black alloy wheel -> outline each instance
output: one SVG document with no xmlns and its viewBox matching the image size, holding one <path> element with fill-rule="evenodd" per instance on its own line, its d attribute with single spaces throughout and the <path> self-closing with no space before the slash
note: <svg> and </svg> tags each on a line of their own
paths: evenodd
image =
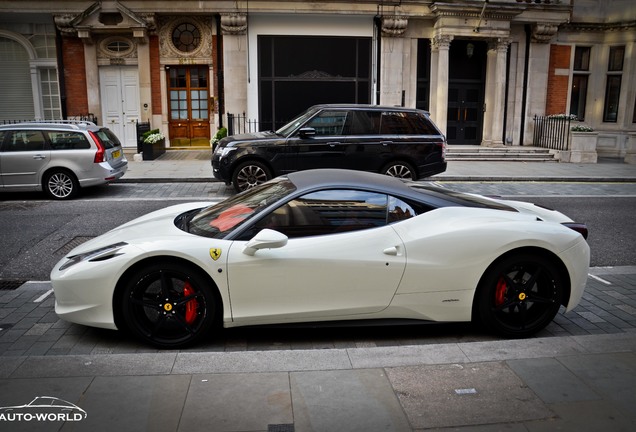
<svg viewBox="0 0 636 432">
<path fill-rule="evenodd" d="M 385 166 L 382 171 L 383 174 L 403 179 L 412 180 L 416 179 L 415 171 L 409 163 L 398 161 L 392 162 Z"/>
<path fill-rule="evenodd" d="M 198 341 L 207 334 L 214 322 L 215 306 L 216 302 L 208 282 L 196 269 L 166 262 L 154 264 L 141 269 L 129 277 L 122 296 L 122 314 L 128 329 L 138 338 L 159 348 L 175 349 L 190 345 Z"/>
<path fill-rule="evenodd" d="M 270 170 L 262 163 L 254 161 L 249 161 L 239 165 L 235 170 L 233 174 L 232 182 L 236 191 L 239 192 L 252 188 L 265 182 L 271 179 L 272 177 Z"/>
<path fill-rule="evenodd" d="M 554 319 L 562 303 L 565 292 L 561 278 L 555 266 L 544 257 L 527 254 L 521 254 L 506 258 L 494 265 L 485 278 L 477 295 L 478 316 L 486 327 L 503 336 L 510 337 L 527 337 L 543 329 Z"/>
<path fill-rule="evenodd" d="M 43 180 L 43 188 L 47 195 L 53 199 L 61 200 L 73 198 L 79 191 L 79 185 L 77 180 L 73 174 L 66 170 L 55 170 L 46 174 Z"/>
</svg>

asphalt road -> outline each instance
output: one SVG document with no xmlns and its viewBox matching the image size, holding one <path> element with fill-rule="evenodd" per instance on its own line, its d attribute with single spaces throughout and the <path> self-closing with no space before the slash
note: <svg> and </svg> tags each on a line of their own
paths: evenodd
<svg viewBox="0 0 636 432">
<path fill-rule="evenodd" d="M 120 224 L 156 209 L 181 202 L 218 200 L 209 183 L 192 184 L 172 183 L 168 184 L 117 184 L 90 190 L 77 200 L 64 202 L 45 200 L 43 194 L 0 194 L 0 279 L 40 280 L 46 281 L 53 266 L 71 247 L 89 238 L 99 235 Z M 448 183 L 441 186 L 470 192 L 499 195 L 509 199 L 525 200 L 559 210 L 576 220 L 587 223 L 590 230 L 589 242 L 592 250 L 592 267 L 636 265 L 636 229 L 633 224 L 636 199 L 635 184 L 541 184 L 527 183 L 485 184 L 477 183 L 467 184 Z"/>
</svg>

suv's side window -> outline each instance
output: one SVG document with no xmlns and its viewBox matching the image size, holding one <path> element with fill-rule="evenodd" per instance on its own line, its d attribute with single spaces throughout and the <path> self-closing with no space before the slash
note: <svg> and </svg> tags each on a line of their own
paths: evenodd
<svg viewBox="0 0 636 432">
<path fill-rule="evenodd" d="M 328 135 L 342 135 L 344 126 L 347 119 L 347 111 L 323 111 L 304 125 L 304 127 L 310 127 L 315 129 L 317 136 Z"/>
<path fill-rule="evenodd" d="M 403 112 L 383 112 L 380 130 L 380 134 L 394 135 L 392 134 L 403 135 L 433 135 L 438 133 L 435 129 L 425 117 L 417 113 Z"/>
<path fill-rule="evenodd" d="M 47 132 L 52 150 L 65 150 L 86 149 L 90 149 L 90 144 L 84 134 L 79 132 L 49 131 Z"/>
<path fill-rule="evenodd" d="M 247 240 L 263 229 L 267 228 L 275 230 L 293 238 L 332 234 L 361 230 L 378 227 L 416 216 L 417 212 L 408 204 L 397 198 L 378 193 L 346 189 L 312 192 L 283 205 L 259 221 L 249 230 L 241 235 L 241 239 Z"/>
<path fill-rule="evenodd" d="M 40 151 L 45 149 L 46 142 L 43 134 L 41 131 L 19 130 L 14 131 L 9 131 L 3 150 L 3 151 L 8 152 L 33 151 Z"/>
<path fill-rule="evenodd" d="M 346 135 L 378 135 L 380 130 L 381 112 L 379 111 L 352 111 L 350 114 L 351 120 L 348 124 Z"/>
</svg>

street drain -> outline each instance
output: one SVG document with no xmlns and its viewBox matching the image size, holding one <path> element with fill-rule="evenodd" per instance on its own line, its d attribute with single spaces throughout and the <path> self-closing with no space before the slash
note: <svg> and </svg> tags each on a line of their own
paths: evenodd
<svg viewBox="0 0 636 432">
<path fill-rule="evenodd" d="M 0 280 L 0 291 L 9 291 L 14 290 L 18 288 L 26 282 L 25 280 Z"/>
<path fill-rule="evenodd" d="M 292 424 L 269 424 L 268 427 L 267 431 L 270 432 L 294 432 L 295 430 L 294 425 Z"/>
<path fill-rule="evenodd" d="M 56 254 L 59 253 L 65 255 L 71 251 L 74 248 L 94 238 L 93 236 L 77 236 L 79 237 L 75 237 L 55 252 Z"/>
</svg>

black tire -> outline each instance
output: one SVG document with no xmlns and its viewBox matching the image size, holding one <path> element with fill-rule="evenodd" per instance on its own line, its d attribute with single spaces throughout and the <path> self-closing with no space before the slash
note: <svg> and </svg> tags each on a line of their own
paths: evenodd
<svg viewBox="0 0 636 432">
<path fill-rule="evenodd" d="M 214 323 L 217 302 L 209 282 L 196 268 L 166 262 L 152 264 L 143 268 L 128 276 L 121 298 L 121 311 L 127 329 L 136 337 L 159 348 L 166 349 L 174 349 L 184 347 L 195 343 L 207 335 Z"/>
<path fill-rule="evenodd" d="M 75 176 L 69 171 L 61 169 L 57 169 L 49 172 L 44 176 L 43 183 L 43 188 L 46 194 L 52 199 L 61 200 L 70 199 L 76 196 L 79 191 L 79 184 Z"/>
<path fill-rule="evenodd" d="M 252 188 L 271 179 L 272 175 L 269 169 L 262 163 L 255 161 L 248 161 L 237 166 L 233 173 L 232 180 L 233 185 L 236 191 L 239 192 Z"/>
<path fill-rule="evenodd" d="M 406 162 L 400 161 L 395 161 L 388 164 L 382 169 L 382 173 L 390 176 L 405 179 L 412 180 L 416 180 L 416 174 L 415 170 L 412 165 Z"/>
<path fill-rule="evenodd" d="M 538 255 L 526 254 L 520 254 L 505 258 L 491 267 L 483 279 L 475 299 L 477 307 L 478 317 L 487 328 L 503 336 L 517 338 L 528 337 L 543 329 L 554 319 L 562 303 L 565 291 L 561 277 L 556 267 L 547 259 Z"/>
</svg>

